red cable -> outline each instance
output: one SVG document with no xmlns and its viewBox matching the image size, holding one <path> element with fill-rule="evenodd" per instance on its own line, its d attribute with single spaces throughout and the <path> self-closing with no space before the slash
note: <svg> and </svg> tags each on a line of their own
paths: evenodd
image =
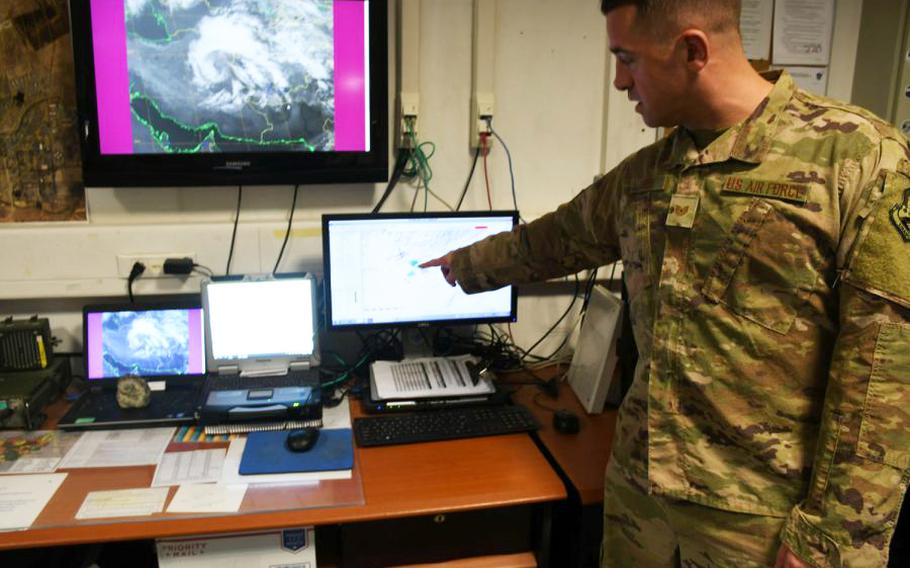
<svg viewBox="0 0 910 568">
<path fill-rule="evenodd" d="M 490 135 L 487 133 L 481 133 L 480 136 L 481 148 L 481 152 L 483 156 L 484 173 L 489 209 L 493 211 L 491 191 L 489 180 L 487 162 L 487 155 L 488 153 L 486 143 L 487 137 Z"/>
</svg>

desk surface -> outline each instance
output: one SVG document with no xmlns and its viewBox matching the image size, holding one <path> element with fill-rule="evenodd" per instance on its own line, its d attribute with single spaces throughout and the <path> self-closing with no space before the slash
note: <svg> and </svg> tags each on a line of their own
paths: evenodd
<svg viewBox="0 0 910 568">
<path fill-rule="evenodd" d="M 560 381 L 557 400 L 549 397 L 534 385 L 523 385 L 513 396 L 513 400 L 527 407 L 535 416 L 542 426 L 538 433 L 540 439 L 578 492 L 582 506 L 603 502 L 604 477 L 614 435 L 617 411 L 608 407 L 603 413 L 590 415 L 585 410 L 568 384 Z M 580 431 L 576 434 L 564 434 L 556 431 L 551 423 L 554 409 L 566 409 L 575 413 L 580 419 Z M 546 378 L 554 377 L 558 370 L 554 366 L 538 374 Z M 525 379 L 524 374 L 515 374 L 516 378 Z M 504 379 L 507 383 L 512 375 L 504 375 Z"/>
<path fill-rule="evenodd" d="M 205 516 L 194 515 L 138 518 L 134 521 L 74 521 L 73 517 L 87 493 L 93 490 L 150 485 L 155 466 L 73 470 L 35 523 L 47 527 L 0 534 L 0 549 L 5 549 L 274 529 L 293 526 L 345 523 L 556 501 L 567 497 L 561 481 L 528 434 L 509 435 L 408 445 L 367 448 L 355 447 L 355 479 L 348 482 L 324 482 L 315 487 L 251 487 L 245 499 L 254 499 L 268 507 L 269 503 L 281 503 L 284 510 Z M 353 491 L 352 483 L 362 483 L 363 505 L 327 508 L 290 508 L 286 502 L 291 498 L 305 506 L 308 491 Z M 48 414 L 62 416 L 62 403 L 57 403 Z M 352 403 L 352 417 L 361 415 L 359 403 Z"/>
</svg>

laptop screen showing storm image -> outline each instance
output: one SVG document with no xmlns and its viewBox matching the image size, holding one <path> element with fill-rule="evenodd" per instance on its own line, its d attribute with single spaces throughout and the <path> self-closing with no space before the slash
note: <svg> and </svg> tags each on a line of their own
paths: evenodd
<svg viewBox="0 0 910 568">
<path fill-rule="evenodd" d="M 128 375 L 135 375 L 143 377 L 162 377 L 199 376 L 205 373 L 205 354 L 203 334 L 203 316 L 201 308 L 156 308 L 136 310 L 134 305 L 131 310 L 121 309 L 87 310 L 85 316 L 85 350 L 87 375 L 90 380 L 113 379 Z"/>
</svg>

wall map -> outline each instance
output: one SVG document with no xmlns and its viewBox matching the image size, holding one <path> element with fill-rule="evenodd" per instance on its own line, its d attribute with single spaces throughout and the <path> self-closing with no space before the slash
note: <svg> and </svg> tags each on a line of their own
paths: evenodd
<svg viewBox="0 0 910 568">
<path fill-rule="evenodd" d="M 80 221 L 86 219 L 85 194 L 82 180 L 76 116 L 74 73 L 66 0 L 4 0 L 0 9 L 0 67 L 5 71 L 0 77 L 0 222 L 57 221 Z"/>
</svg>

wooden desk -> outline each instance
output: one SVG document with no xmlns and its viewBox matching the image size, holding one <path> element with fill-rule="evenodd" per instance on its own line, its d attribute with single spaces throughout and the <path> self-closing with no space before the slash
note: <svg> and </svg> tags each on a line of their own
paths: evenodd
<svg viewBox="0 0 910 568">
<path fill-rule="evenodd" d="M 617 410 L 608 408 L 601 414 L 588 414 L 566 382 L 560 382 L 557 399 L 550 398 L 534 385 L 523 385 L 513 396 L 514 401 L 527 407 L 542 425 L 538 435 L 549 454 L 555 459 L 559 467 L 568 478 L 583 505 L 601 504 L 603 500 L 604 477 L 615 431 Z M 575 434 L 564 434 L 555 430 L 552 423 L 553 412 L 549 409 L 567 409 L 580 418 L 580 431 Z"/>
<path fill-rule="evenodd" d="M 75 521 L 73 517 L 88 491 L 124 487 L 148 487 L 153 476 L 154 466 L 73 470 L 39 517 L 34 529 L 0 534 L 0 550 L 7 549 L 235 532 L 244 532 L 310 525 L 348 525 L 353 523 L 443 515 L 480 510 L 496 510 L 550 503 L 566 499 L 566 488 L 528 434 L 512 435 L 376 448 L 355 448 L 355 478 L 351 480 L 323 482 L 314 487 L 250 487 L 240 513 L 209 516 L 163 514 L 131 520 L 105 521 Z M 305 508 L 308 492 L 329 490 L 340 492 L 343 501 L 355 489 L 362 486 L 364 503 L 352 506 Z M 254 511 L 247 502 L 262 502 L 274 510 Z M 359 404 L 353 403 L 352 416 L 361 414 Z M 61 408 L 51 408 L 59 417 Z"/>
<path fill-rule="evenodd" d="M 603 525 L 603 504 L 604 477 L 615 431 L 617 410 L 608 408 L 601 414 L 589 415 L 585 410 L 568 384 L 561 381 L 556 399 L 549 398 L 535 385 L 523 385 L 513 396 L 513 400 L 526 406 L 535 416 L 542 426 L 537 435 L 545 452 L 551 456 L 554 466 L 565 480 L 569 493 L 568 499 L 557 507 L 554 513 L 554 558 L 560 558 L 562 566 L 597 566 Z M 580 420 L 580 431 L 576 434 L 564 434 L 556 431 L 552 424 L 552 409 L 566 409 L 576 414 Z M 547 379 L 557 375 L 556 367 L 537 373 Z M 503 377 L 505 381 L 528 379 L 523 373 Z"/>
</svg>

